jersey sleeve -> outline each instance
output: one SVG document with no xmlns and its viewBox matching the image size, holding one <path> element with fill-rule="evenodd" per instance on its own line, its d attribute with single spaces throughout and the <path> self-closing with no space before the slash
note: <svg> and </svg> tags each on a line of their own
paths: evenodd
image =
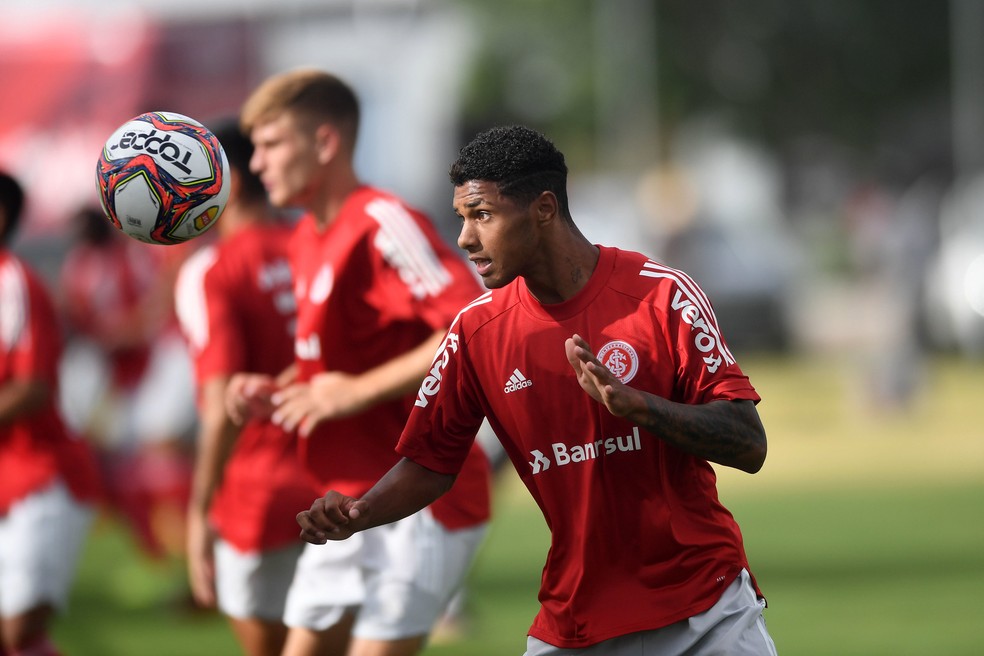
<svg viewBox="0 0 984 656">
<path fill-rule="evenodd" d="M 397 447 L 399 454 L 429 469 L 446 474 L 456 474 L 461 470 L 484 417 L 475 376 L 468 362 L 467 347 L 460 332 L 457 318 L 453 323 L 432 365 L 419 390 L 411 413 Z"/>
<path fill-rule="evenodd" d="M 54 386 L 56 380 L 59 351 L 59 339 L 51 330 L 56 324 L 53 307 L 46 297 L 39 283 L 35 285 L 24 267 L 14 259 L 0 262 L 0 347 L 5 364 L 2 378 L 42 380 Z"/>
<path fill-rule="evenodd" d="M 230 374 L 241 369 L 235 355 L 241 352 L 238 333 L 234 328 L 235 302 L 225 284 L 220 270 L 216 268 L 217 253 L 211 248 L 205 251 L 200 251 L 183 264 L 176 288 L 176 309 L 182 330 L 189 344 L 193 357 L 197 382 L 202 384 L 213 376 Z"/>
<path fill-rule="evenodd" d="M 199 358 L 199 367 L 204 381 L 213 376 L 228 375 L 245 369 L 243 358 L 245 351 L 236 300 L 235 290 L 231 289 L 218 270 L 213 270 L 206 274 L 204 284 L 206 315 L 210 331 Z"/>
<path fill-rule="evenodd" d="M 367 204 L 365 212 L 375 220 L 377 227 L 371 238 L 373 251 L 380 261 L 378 267 L 388 272 L 389 283 L 385 311 L 421 319 L 436 330 L 446 328 L 460 309 L 482 293 L 482 289 L 463 261 L 443 240 L 430 221 L 420 213 L 409 209 L 394 199 L 376 198 Z"/>
<path fill-rule="evenodd" d="M 658 306 L 666 313 L 663 318 L 667 338 L 676 357 L 676 389 L 681 401 L 689 403 L 705 403 L 716 400 L 751 400 L 757 404 L 760 399 L 747 377 L 741 370 L 727 345 L 710 301 L 695 281 L 684 273 L 677 271 L 673 273 L 676 284 L 663 287 L 667 296 Z"/>
</svg>

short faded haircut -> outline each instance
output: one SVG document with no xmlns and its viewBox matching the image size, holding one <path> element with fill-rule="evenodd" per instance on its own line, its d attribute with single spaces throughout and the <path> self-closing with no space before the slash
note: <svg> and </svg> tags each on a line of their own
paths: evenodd
<svg viewBox="0 0 984 656">
<path fill-rule="evenodd" d="M 315 69 L 298 69 L 270 77 L 258 86 L 245 102 L 240 113 L 240 125 L 244 133 L 249 134 L 258 123 L 274 118 L 286 110 L 312 126 L 327 122 L 335 126 L 351 144 L 355 145 L 360 119 L 359 101 L 351 87 L 339 78 L 329 73 Z"/>
<path fill-rule="evenodd" d="M 493 128 L 479 134 L 460 150 L 458 158 L 450 167 L 449 174 L 451 181 L 456 187 L 472 180 L 478 180 L 497 183 L 502 194 L 525 204 L 532 202 L 544 191 L 550 191 L 557 197 L 560 214 L 571 222 L 567 188 L 568 169 L 563 155 L 543 134 L 524 126 L 514 125 Z"/>
</svg>

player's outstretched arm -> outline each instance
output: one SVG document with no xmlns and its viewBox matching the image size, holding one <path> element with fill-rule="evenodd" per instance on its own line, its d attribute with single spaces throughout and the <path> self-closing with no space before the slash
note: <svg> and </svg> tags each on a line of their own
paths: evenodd
<svg viewBox="0 0 984 656">
<path fill-rule="evenodd" d="M 577 334 L 565 341 L 566 354 L 581 386 L 592 398 L 601 403 L 614 415 L 628 419 L 647 431 L 687 452 L 713 462 L 752 473 L 759 471 L 764 463 L 767 450 L 766 434 L 754 404 L 750 401 L 716 401 L 698 405 L 678 403 L 622 384 L 594 355 L 589 344 Z"/>
<path fill-rule="evenodd" d="M 433 471 L 404 458 L 386 474 L 359 500 L 332 491 L 314 501 L 310 509 L 297 514 L 297 521 L 301 528 L 300 538 L 315 544 L 323 544 L 329 540 L 344 540 L 359 531 L 396 521 L 412 514 L 432 503 L 449 489 L 456 476 Z"/>
</svg>

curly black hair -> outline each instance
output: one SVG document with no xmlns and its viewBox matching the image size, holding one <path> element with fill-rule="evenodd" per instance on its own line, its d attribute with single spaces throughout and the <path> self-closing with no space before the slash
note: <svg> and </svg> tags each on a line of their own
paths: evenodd
<svg viewBox="0 0 984 656">
<path fill-rule="evenodd" d="M 542 134 L 527 127 L 515 125 L 493 128 L 479 134 L 460 150 L 457 160 L 450 167 L 449 174 L 452 184 L 459 186 L 471 180 L 479 180 L 497 183 L 502 194 L 525 204 L 531 202 L 544 191 L 552 192 L 557 198 L 560 212 L 567 220 L 571 219 L 567 191 L 567 177 L 568 171 L 563 154 Z"/>
</svg>

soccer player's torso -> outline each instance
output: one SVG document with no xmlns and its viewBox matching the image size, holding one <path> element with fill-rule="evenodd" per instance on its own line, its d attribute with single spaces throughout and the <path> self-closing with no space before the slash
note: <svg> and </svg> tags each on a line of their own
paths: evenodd
<svg viewBox="0 0 984 656">
<path fill-rule="evenodd" d="M 226 335 L 224 330 L 218 330 L 216 338 L 220 340 L 242 340 L 236 345 L 219 345 L 218 351 L 226 353 L 236 349 L 235 355 L 244 359 L 235 370 L 265 373 L 277 376 L 293 362 L 293 339 L 296 320 L 296 305 L 287 250 L 292 228 L 279 224 L 253 226 L 238 233 L 220 246 L 216 263 L 208 275 L 215 277 L 215 290 L 226 296 L 224 312 L 236 312 L 233 316 L 226 315 L 219 318 L 230 325 L 225 330 L 234 329 L 236 334 L 232 336 Z"/>
<path fill-rule="evenodd" d="M 362 188 L 350 197 L 337 217 L 323 231 L 317 228 L 310 216 L 302 220 L 292 242 L 291 264 L 294 275 L 298 314 L 295 350 L 301 381 L 320 371 L 341 371 L 359 374 L 414 346 L 430 335 L 432 329 L 418 319 L 413 303 L 416 281 L 413 267 L 396 268 L 392 263 L 390 242 L 398 239 L 379 216 L 376 208 L 385 207 L 400 215 L 398 221 L 410 226 L 415 222 L 408 210 L 393 199 L 370 188 Z"/>
<path fill-rule="evenodd" d="M 577 630 L 598 636 L 653 628 L 652 622 L 676 622 L 678 612 L 709 603 L 723 581 L 730 581 L 745 561 L 739 532 L 729 512 L 717 501 L 714 472 L 707 462 L 676 449 L 639 426 L 615 416 L 581 389 L 565 353 L 564 341 L 576 333 L 586 339 L 599 360 L 625 384 L 678 402 L 699 403 L 718 398 L 758 398 L 728 354 L 705 300 L 689 279 L 635 254 L 604 249 L 596 273 L 578 296 L 563 304 L 542 307 L 531 298 L 521 281 L 495 293 L 497 300 L 462 316 L 462 337 L 471 375 L 491 425 L 550 525 L 553 544 L 543 579 L 543 609 L 534 628 L 538 637 L 575 646 Z M 576 630 L 563 618 L 592 618 Z"/>
<path fill-rule="evenodd" d="M 295 354 L 299 381 L 305 381 L 321 372 L 334 371 L 358 375 L 416 347 L 449 323 L 457 310 L 480 291 L 461 263 L 450 260 L 446 248 L 437 243 L 436 233 L 420 217 L 391 196 L 366 186 L 351 194 L 337 217 L 323 230 L 318 229 L 310 216 L 303 218 L 291 242 L 291 261 L 298 309 Z M 361 493 L 398 460 L 394 448 L 412 406 L 413 393 L 379 405 L 367 412 L 323 424 L 301 445 L 303 458 L 320 480 L 348 493 Z"/>
</svg>

